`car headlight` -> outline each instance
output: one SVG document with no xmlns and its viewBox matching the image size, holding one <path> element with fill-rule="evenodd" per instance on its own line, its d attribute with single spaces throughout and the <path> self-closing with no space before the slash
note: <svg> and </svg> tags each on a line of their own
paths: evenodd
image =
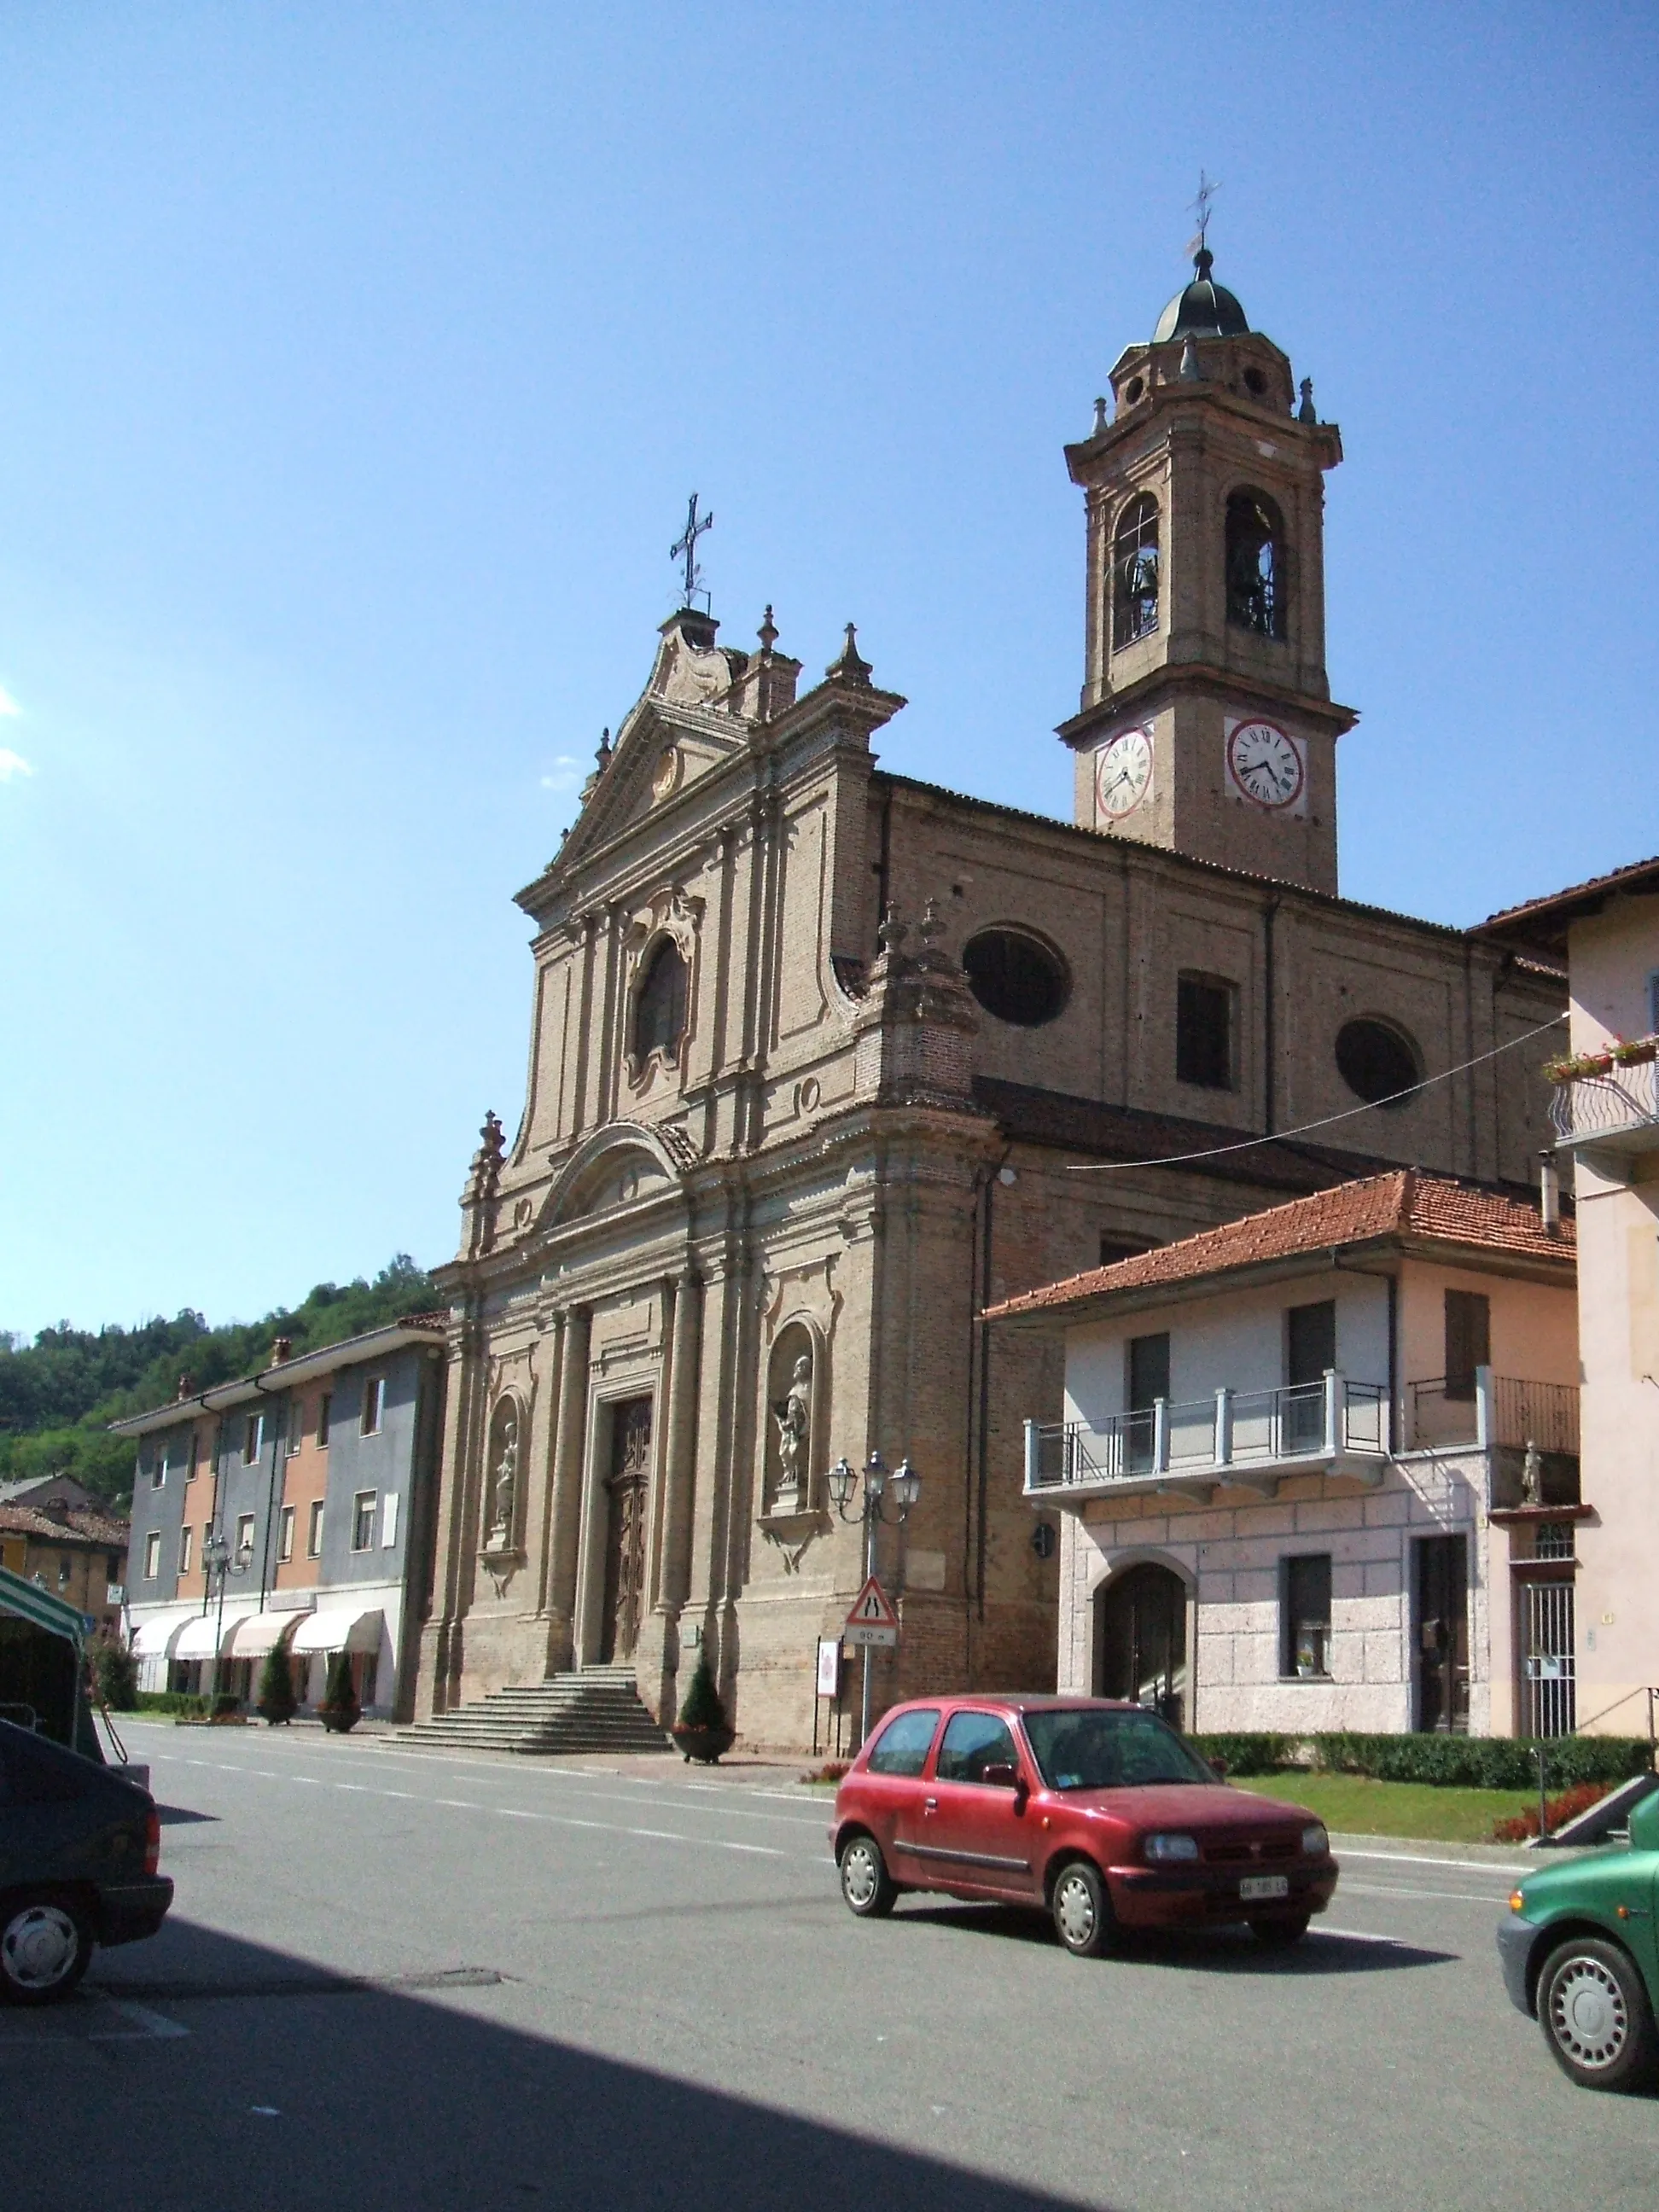
<svg viewBox="0 0 1659 2212">
<path fill-rule="evenodd" d="M 1304 1856 L 1324 1856 L 1329 1852 L 1328 1837 L 1323 1824 L 1316 1822 L 1305 1826 L 1302 1833 L 1301 1846 Z"/>
<path fill-rule="evenodd" d="M 1200 1855 L 1196 1838 L 1188 1834 L 1160 1832 L 1149 1835 L 1143 1841 L 1143 1856 L 1151 1863 L 1197 1861 Z"/>
</svg>

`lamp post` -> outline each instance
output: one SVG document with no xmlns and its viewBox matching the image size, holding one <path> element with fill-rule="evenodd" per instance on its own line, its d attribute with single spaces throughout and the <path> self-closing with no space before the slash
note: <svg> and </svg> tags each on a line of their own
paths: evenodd
<svg viewBox="0 0 1659 2212">
<path fill-rule="evenodd" d="M 843 1455 L 830 1470 L 827 1479 L 829 1492 L 839 1518 L 847 1522 L 861 1522 L 865 1531 L 865 1575 L 866 1581 L 875 1576 L 878 1527 L 885 1523 L 902 1528 L 920 1496 L 921 1479 L 905 1455 L 896 1469 L 889 1470 L 879 1450 L 873 1450 L 865 1467 L 863 1495 L 854 1510 L 860 1476 Z M 867 1644 L 863 1649 L 860 1747 L 868 1739 L 872 1698 L 871 1650 Z M 890 1516 L 884 1509 L 884 1501 L 890 1498 L 896 1510 Z"/>
<path fill-rule="evenodd" d="M 216 1577 L 218 1602 L 213 1665 L 212 1698 L 216 1701 L 223 1631 L 222 1627 L 226 1577 L 228 1573 L 243 1574 L 252 1559 L 252 1547 L 246 1541 L 233 1553 L 223 1534 L 216 1529 L 203 1541 L 204 1583 Z"/>
</svg>

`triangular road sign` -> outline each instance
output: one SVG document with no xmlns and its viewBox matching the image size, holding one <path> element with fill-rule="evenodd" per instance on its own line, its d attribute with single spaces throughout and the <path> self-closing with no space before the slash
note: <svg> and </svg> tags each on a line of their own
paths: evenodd
<svg viewBox="0 0 1659 2212">
<path fill-rule="evenodd" d="M 878 1579 L 872 1575 L 867 1580 L 847 1617 L 847 1626 L 851 1627 L 870 1626 L 897 1627 L 896 1615 Z"/>
</svg>

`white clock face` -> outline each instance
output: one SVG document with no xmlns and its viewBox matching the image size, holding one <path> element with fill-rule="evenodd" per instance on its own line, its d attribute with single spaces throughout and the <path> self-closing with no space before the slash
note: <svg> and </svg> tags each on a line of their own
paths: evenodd
<svg viewBox="0 0 1659 2212">
<path fill-rule="evenodd" d="M 1302 797 L 1306 776 L 1300 748 L 1283 730 L 1267 721 L 1255 720 L 1237 724 L 1228 738 L 1228 759 L 1231 777 L 1239 788 L 1262 806 L 1276 810 L 1293 806 Z"/>
<path fill-rule="evenodd" d="M 1141 802 L 1150 786 L 1152 766 L 1152 749 L 1147 731 L 1137 728 L 1120 735 L 1103 749 L 1097 762 L 1097 788 L 1099 808 L 1103 815 L 1115 820 L 1127 815 Z"/>
</svg>

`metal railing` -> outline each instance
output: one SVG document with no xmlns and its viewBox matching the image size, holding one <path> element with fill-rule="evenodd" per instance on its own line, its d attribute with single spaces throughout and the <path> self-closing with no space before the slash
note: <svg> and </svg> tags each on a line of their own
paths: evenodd
<svg viewBox="0 0 1659 2212">
<path fill-rule="evenodd" d="M 1482 1366 L 1469 1381 L 1425 1378 L 1407 1384 L 1407 1449 L 1424 1449 L 1460 1446 L 1524 1449 L 1534 1444 L 1540 1453 L 1577 1456 L 1579 1451 L 1579 1388 L 1494 1375 Z"/>
<path fill-rule="evenodd" d="M 1574 1078 L 1556 1085 L 1550 1106 L 1550 1117 L 1559 1139 L 1568 1142 L 1636 1131 L 1659 1122 L 1659 1062 L 1651 1060 L 1624 1066 L 1614 1065 L 1608 1073 Z"/>
<path fill-rule="evenodd" d="M 1206 1398 L 1188 1401 L 1156 1401 L 1153 1407 L 1111 1416 L 1097 1425 L 1079 1422 L 1026 1423 L 1026 1492 L 1080 1484 L 1133 1482 L 1173 1477 L 1221 1480 L 1229 1470 L 1330 1458 L 1345 1452 L 1382 1458 L 1389 1449 L 1387 1393 L 1381 1386 L 1356 1382 L 1332 1370 L 1320 1382 L 1252 1392 L 1220 1389 Z"/>
</svg>

